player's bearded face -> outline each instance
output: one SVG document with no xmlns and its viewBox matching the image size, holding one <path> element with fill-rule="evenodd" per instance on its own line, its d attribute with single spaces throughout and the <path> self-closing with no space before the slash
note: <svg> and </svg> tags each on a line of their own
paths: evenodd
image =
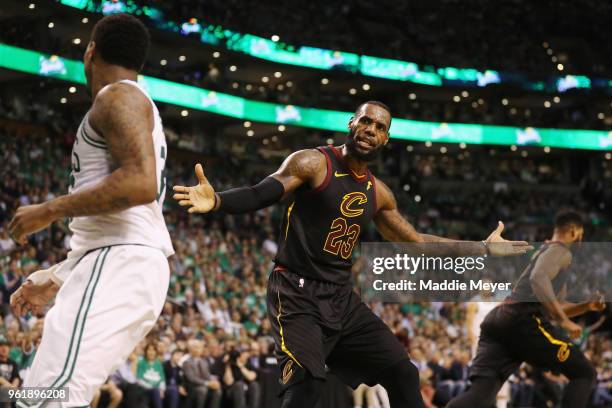
<svg viewBox="0 0 612 408">
<path fill-rule="evenodd" d="M 354 126 L 349 129 L 348 138 L 346 144 L 348 151 L 349 155 L 354 158 L 362 161 L 369 162 L 374 161 L 378 156 L 384 144 L 378 144 L 369 151 L 365 152 L 359 150 L 355 139 L 357 131 L 357 126 Z"/>
</svg>

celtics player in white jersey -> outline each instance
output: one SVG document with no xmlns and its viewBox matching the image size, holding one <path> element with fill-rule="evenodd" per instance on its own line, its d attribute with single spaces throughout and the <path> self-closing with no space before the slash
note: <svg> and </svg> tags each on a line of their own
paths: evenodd
<svg viewBox="0 0 612 408">
<path fill-rule="evenodd" d="M 11 303 L 17 314 L 39 309 L 54 298 L 54 304 L 45 317 L 42 340 L 29 373 L 24 382 L 24 387 L 69 387 L 69 402 L 43 402 L 39 405 L 69 407 L 88 406 L 95 391 L 154 326 L 164 303 L 169 281 L 168 257 L 174 253 L 162 213 L 162 205 L 165 194 L 164 168 L 167 155 L 166 144 L 159 112 L 146 92 L 135 82 L 146 58 L 150 37 L 144 25 L 136 17 L 120 14 L 103 18 L 96 25 L 84 56 L 85 73 L 94 102 L 80 125 L 73 148 L 70 193 L 41 204 L 19 207 L 9 227 L 11 235 L 18 243 L 26 244 L 28 235 L 47 227 L 56 220 L 70 219 L 71 249 L 66 260 L 48 270 L 35 272 L 12 297 Z"/>
</svg>

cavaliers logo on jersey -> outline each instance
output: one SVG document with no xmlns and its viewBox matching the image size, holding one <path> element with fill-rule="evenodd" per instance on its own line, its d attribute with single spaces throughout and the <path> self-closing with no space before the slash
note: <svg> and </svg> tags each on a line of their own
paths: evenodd
<svg viewBox="0 0 612 408">
<path fill-rule="evenodd" d="M 351 192 L 344 195 L 342 202 L 340 206 L 341 213 L 346 217 L 356 217 L 362 215 L 365 209 L 357 207 L 367 203 L 367 196 L 362 192 Z"/>
<path fill-rule="evenodd" d="M 282 376 L 282 383 L 283 385 L 287 384 L 289 380 L 293 375 L 293 370 L 292 368 L 293 364 L 293 360 L 288 360 L 283 369 Z"/>
</svg>

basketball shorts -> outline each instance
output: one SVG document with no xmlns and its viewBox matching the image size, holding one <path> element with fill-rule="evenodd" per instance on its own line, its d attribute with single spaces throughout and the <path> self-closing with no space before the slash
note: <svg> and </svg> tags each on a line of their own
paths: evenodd
<svg viewBox="0 0 612 408">
<path fill-rule="evenodd" d="M 497 378 L 503 382 L 521 366 L 522 362 L 526 362 L 535 367 L 555 372 L 562 373 L 586 362 L 586 358 L 579 348 L 573 345 L 563 330 L 553 325 L 539 313 L 531 312 L 525 313 L 526 304 L 502 304 L 491 311 L 485 318 L 481 326 L 481 332 L 478 344 L 477 353 L 470 371 L 470 378 L 481 377 Z"/>
<path fill-rule="evenodd" d="M 55 303 L 45 316 L 42 338 L 30 370 L 23 383 L 23 387 L 65 387 L 69 390 L 68 402 L 45 402 L 32 406 L 19 401 L 17 406 L 72 407 L 88 406 L 96 390 L 128 356 L 155 324 L 164 304 L 169 283 L 169 266 L 165 255 L 159 249 L 138 245 L 116 245 L 92 250 L 80 256 L 70 256 L 61 267 L 69 266 L 71 270 L 56 296 Z"/>
<path fill-rule="evenodd" d="M 276 346 L 276 356 L 279 363 L 281 394 L 290 386 L 301 381 L 307 371 L 315 378 L 326 379 L 326 366 L 345 383 L 354 388 L 363 383 L 373 386 L 379 382 L 380 373 L 397 362 L 408 357 L 408 353 L 385 323 L 370 310 L 361 300 L 358 294 L 353 291 L 351 285 L 344 286 L 308 279 L 290 271 L 277 269 L 271 273 L 268 281 L 267 302 L 268 317 L 272 325 Z"/>
</svg>

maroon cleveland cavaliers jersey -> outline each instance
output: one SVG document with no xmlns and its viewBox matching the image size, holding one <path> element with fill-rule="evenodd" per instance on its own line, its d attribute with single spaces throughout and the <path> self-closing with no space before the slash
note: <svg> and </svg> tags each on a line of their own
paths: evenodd
<svg viewBox="0 0 612 408">
<path fill-rule="evenodd" d="M 351 256 L 362 232 L 368 225 L 376 213 L 376 188 L 374 176 L 367 170 L 366 174 L 359 176 L 354 174 L 347 166 L 339 148 L 331 146 L 316 148 L 325 155 L 327 166 L 327 174 L 323 183 L 314 190 L 305 184 L 296 190 L 293 201 L 287 207 L 280 232 L 279 247 L 275 261 L 278 265 L 306 278 L 344 285 L 350 281 L 352 261 Z"/>
</svg>

